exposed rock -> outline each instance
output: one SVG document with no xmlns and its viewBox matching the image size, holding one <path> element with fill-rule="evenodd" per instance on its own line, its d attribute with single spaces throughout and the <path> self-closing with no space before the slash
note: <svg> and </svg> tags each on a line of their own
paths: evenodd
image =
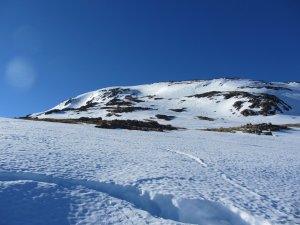
<svg viewBox="0 0 300 225">
<path fill-rule="evenodd" d="M 54 113 L 58 113 L 62 111 L 63 110 L 56 109 L 52 109 L 54 110 L 50 110 L 44 113 L 46 115 L 48 115 Z"/>
<path fill-rule="evenodd" d="M 66 109 L 63 109 L 59 110 L 61 109 L 56 109 L 50 110 L 44 113 L 46 115 L 52 114 L 55 113 L 64 113 L 66 111 L 71 111 L 76 109 L 72 108 L 64 108 Z"/>
<path fill-rule="evenodd" d="M 233 107 L 237 109 L 239 111 L 241 109 L 244 102 L 242 101 L 236 101 L 233 105 Z"/>
<path fill-rule="evenodd" d="M 93 102 L 94 99 L 92 99 L 88 101 L 87 100 L 86 105 L 82 106 L 79 108 L 77 109 L 80 111 L 87 111 L 88 109 L 93 107 L 97 105 L 98 103 Z"/>
<path fill-rule="evenodd" d="M 197 116 L 197 118 L 201 120 L 214 121 L 215 119 L 209 117 L 203 116 Z"/>
<path fill-rule="evenodd" d="M 110 106 L 112 105 L 121 106 L 131 106 L 136 104 L 137 103 L 144 102 L 144 100 L 141 100 L 136 97 L 136 96 L 131 95 L 127 95 L 123 98 L 125 99 L 120 99 L 119 97 L 115 97 L 113 98 L 104 105 Z"/>
<path fill-rule="evenodd" d="M 38 121 L 55 122 L 62 123 L 75 124 L 82 123 L 91 124 L 95 124 L 97 128 L 118 129 L 138 130 L 145 131 L 160 131 L 158 132 L 175 130 L 179 129 L 170 125 L 165 125 L 157 123 L 159 122 L 153 121 L 149 121 L 127 120 L 102 120 L 102 118 L 101 117 L 97 118 L 93 118 L 83 117 L 76 119 L 58 119 L 46 118 L 40 119 L 35 117 L 31 117 L 27 118 L 23 117 L 22 119 Z"/>
<path fill-rule="evenodd" d="M 158 115 L 154 115 L 159 119 L 163 119 L 167 121 L 173 120 L 175 117 L 176 116 L 171 116 L 159 114 L 156 114 Z"/>
<path fill-rule="evenodd" d="M 126 95 L 125 98 L 126 99 L 128 100 L 136 103 L 145 102 L 144 100 L 139 99 L 135 96 L 131 95 Z"/>
<path fill-rule="evenodd" d="M 129 106 L 127 107 L 103 107 L 100 109 L 105 109 L 110 112 L 113 113 L 126 113 L 135 111 L 148 110 L 154 110 L 156 109 L 145 107 L 139 107 Z"/>
<path fill-rule="evenodd" d="M 160 132 L 168 130 L 174 130 L 179 129 L 170 125 L 162 125 L 155 121 L 148 121 L 128 120 L 102 120 L 101 122 L 97 123 L 96 127 L 98 128 L 115 129 L 124 129 L 133 130 L 152 131 L 160 131 Z"/>
<path fill-rule="evenodd" d="M 64 105 L 66 106 L 70 104 L 71 104 L 73 99 L 72 98 L 68 100 L 67 100 Z"/>
<path fill-rule="evenodd" d="M 179 108 L 177 109 L 168 109 L 175 112 L 182 112 L 186 111 L 186 108 Z"/>
<path fill-rule="evenodd" d="M 41 118 L 32 117 L 28 118 L 19 118 L 22 119 L 38 121 L 54 122 L 65 123 L 77 124 L 79 123 L 96 124 L 100 122 L 98 121 L 102 121 L 102 118 L 100 117 L 96 118 L 82 117 L 74 119 L 61 119 L 45 118 Z"/>
<path fill-rule="evenodd" d="M 143 98 L 146 98 L 151 99 L 155 97 L 155 95 L 146 95 L 148 96 L 143 96 Z"/>
<path fill-rule="evenodd" d="M 254 116 L 259 114 L 259 113 L 250 109 L 243 109 L 245 110 L 241 111 L 241 114 L 244 116 Z"/>
<path fill-rule="evenodd" d="M 128 88 L 112 88 L 110 89 L 101 90 L 104 92 L 103 97 L 104 99 L 117 97 L 118 95 L 123 94 L 131 90 Z"/>
<path fill-rule="evenodd" d="M 262 115 L 268 116 L 269 115 L 273 115 L 278 112 L 283 114 L 283 110 L 289 111 L 292 107 L 274 95 L 263 93 L 256 93 L 254 94 L 246 92 L 240 91 L 228 91 L 226 92 L 214 91 L 193 95 L 187 97 L 206 98 L 210 98 L 222 96 L 225 99 L 238 98 L 242 98 L 246 100 L 239 100 L 232 105 L 239 111 L 242 107 L 246 101 L 252 104 L 248 107 L 251 109 L 245 109 L 240 113 L 245 116 Z M 258 110 L 252 110 L 256 108 Z"/>
<path fill-rule="evenodd" d="M 244 133 L 250 133 L 260 135 L 272 135 L 272 131 L 279 131 L 284 129 L 288 129 L 288 126 L 284 125 L 275 125 L 270 123 L 252 124 L 251 123 L 238 127 L 232 127 L 226 128 L 220 127 L 222 128 L 209 128 L 204 130 L 208 131 L 227 132 L 236 133 L 234 132 L 240 131 Z"/>
<path fill-rule="evenodd" d="M 284 87 L 276 86 L 266 85 L 264 86 L 243 86 L 239 88 L 243 89 L 247 88 L 256 89 L 261 89 L 266 88 L 264 89 L 279 90 L 285 90 L 292 91 L 291 89 Z"/>
<path fill-rule="evenodd" d="M 102 118 L 101 117 L 95 118 L 84 117 L 80 117 L 78 120 L 79 122 L 90 123 L 99 123 L 97 122 L 102 121 Z"/>
<path fill-rule="evenodd" d="M 129 101 L 125 101 L 117 98 L 114 98 L 112 99 L 104 105 L 110 106 L 112 105 L 119 106 L 132 106 L 133 104 L 133 103 Z"/>
<path fill-rule="evenodd" d="M 215 96 L 219 96 L 217 95 L 223 92 L 217 91 L 209 91 L 211 92 L 200 93 L 202 94 L 197 94 L 189 96 L 186 97 L 190 98 L 192 97 L 201 98 L 210 98 Z"/>
<path fill-rule="evenodd" d="M 285 124 L 283 125 L 291 128 L 293 127 L 296 128 L 300 128 L 300 123 L 296 123 L 294 124 Z"/>
</svg>

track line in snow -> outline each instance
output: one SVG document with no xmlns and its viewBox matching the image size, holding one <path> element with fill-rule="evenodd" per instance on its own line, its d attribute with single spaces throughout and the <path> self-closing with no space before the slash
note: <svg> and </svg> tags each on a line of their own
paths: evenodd
<svg viewBox="0 0 300 225">
<path fill-rule="evenodd" d="M 187 153 L 175 150 L 166 150 L 172 152 L 173 152 L 177 154 L 185 156 L 192 159 L 203 166 L 203 167 L 207 168 L 209 166 L 204 162 L 205 161 L 201 159 L 190 154 L 187 154 Z"/>
<path fill-rule="evenodd" d="M 175 150 L 166 149 L 167 151 L 175 153 L 181 155 L 185 156 L 195 161 L 203 167 L 213 171 L 217 174 L 225 181 L 233 186 L 234 186 L 250 194 L 258 199 L 260 199 L 261 202 L 267 202 L 267 204 L 273 205 L 272 202 L 272 198 L 271 200 L 268 196 L 262 195 L 261 195 L 257 193 L 238 183 L 238 182 L 231 178 L 226 175 L 223 171 L 213 168 L 213 167 L 206 164 L 204 160 L 195 156 L 181 151 Z M 273 211 L 274 210 L 283 214 L 287 215 L 285 211 L 273 207 Z M 296 215 L 293 216 L 297 217 Z"/>
<path fill-rule="evenodd" d="M 242 185 L 238 184 L 234 179 L 228 177 L 225 173 L 220 170 L 213 168 L 204 162 L 204 160 L 197 157 L 193 155 L 183 152 L 176 150 L 166 150 L 180 155 L 181 155 L 185 156 L 195 161 L 201 165 L 202 167 L 207 168 L 214 171 L 216 173 L 224 180 L 228 183 L 229 183 L 234 186 L 244 190 L 253 195 L 257 197 L 262 197 L 262 196 L 256 193 L 251 190 L 250 190 Z"/>
<path fill-rule="evenodd" d="M 49 175 L 25 172 L 16 172 L 0 171 L 0 181 L 12 181 L 25 180 L 55 184 L 67 188 L 71 188 L 75 186 L 81 186 L 107 194 L 112 197 L 131 203 L 135 208 L 143 210 L 155 217 L 159 217 L 165 219 L 180 222 L 204 225 L 208 223 L 219 224 L 220 221 L 224 224 L 239 225 L 246 225 L 249 224 L 242 219 L 239 213 L 235 213 L 223 205 L 222 204 L 204 199 L 181 199 L 177 201 L 174 195 L 156 193 L 154 195 L 147 191 L 141 191 L 137 186 L 127 185 L 122 185 L 111 182 L 110 183 L 97 181 L 75 179 L 56 177 Z"/>
</svg>

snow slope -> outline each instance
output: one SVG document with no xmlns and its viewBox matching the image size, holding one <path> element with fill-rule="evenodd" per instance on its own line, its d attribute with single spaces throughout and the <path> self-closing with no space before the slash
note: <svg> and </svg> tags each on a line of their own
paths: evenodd
<svg viewBox="0 0 300 225">
<path fill-rule="evenodd" d="M 46 118 L 60 118 L 101 117 L 106 120 L 121 119 L 153 120 L 165 124 L 169 124 L 180 127 L 197 129 L 196 128 L 227 126 L 233 125 L 244 124 L 249 122 L 254 123 L 268 122 L 277 123 L 300 123 L 300 83 L 294 82 L 285 83 L 283 82 L 268 82 L 243 79 L 223 79 L 204 80 L 173 82 L 166 82 L 135 86 L 121 87 L 114 87 L 101 89 L 80 95 L 64 101 L 50 110 L 44 112 L 32 114 L 31 117 Z M 173 120 L 166 121 L 155 116 L 159 114 L 175 117 Z M 207 121 L 199 120 L 198 116 L 209 117 L 215 121 Z"/>
<path fill-rule="evenodd" d="M 188 223 L 208 225 L 231 224 L 235 225 L 252 224 L 300 224 L 300 154 L 299 150 L 300 140 L 300 128 L 278 133 L 273 136 L 261 136 L 245 134 L 218 133 L 192 130 L 167 132 L 151 132 L 97 129 L 89 125 L 64 124 L 6 119 L 0 119 L 0 225 L 31 224 L 148 224 L 181 224 Z"/>
</svg>

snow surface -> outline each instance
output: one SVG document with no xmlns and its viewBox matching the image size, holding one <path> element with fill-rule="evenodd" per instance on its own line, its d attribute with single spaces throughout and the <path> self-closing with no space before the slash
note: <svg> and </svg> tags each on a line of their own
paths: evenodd
<svg viewBox="0 0 300 225">
<path fill-rule="evenodd" d="M 177 224 L 190 223 L 206 225 L 281 224 L 300 224 L 300 137 L 300 128 L 276 133 L 275 136 L 260 136 L 248 134 L 218 133 L 192 130 L 168 132 L 169 133 L 98 129 L 88 125 L 64 124 L 6 119 L 2 118 L 0 122 L 0 225 L 30 224 L 32 225 L 57 224 Z"/>
<path fill-rule="evenodd" d="M 97 104 L 86 111 L 71 110 L 57 113 L 47 114 L 44 112 L 31 114 L 33 117 L 46 118 L 57 118 L 101 117 L 106 120 L 117 119 L 153 120 L 163 124 L 170 124 L 174 126 L 195 129 L 211 127 L 226 127 L 234 125 L 240 125 L 248 123 L 257 123 L 268 122 L 280 124 L 285 123 L 300 123 L 300 83 L 292 82 L 287 83 L 279 82 L 270 82 L 256 81 L 245 79 L 228 79 L 223 78 L 219 79 L 190 81 L 172 82 L 165 82 L 143 85 L 105 88 L 83 94 L 73 98 L 64 101 L 51 109 L 77 109 L 85 105 L 89 102 Z M 197 94 L 207 93 L 205 92 L 218 91 L 224 92 L 229 91 L 239 91 L 248 92 L 253 94 L 264 93 L 277 96 L 293 108 L 287 112 L 283 110 L 283 114 L 279 114 L 272 116 L 250 116 L 246 117 L 240 114 L 241 110 L 249 108 L 247 101 L 239 112 L 232 105 L 237 101 L 245 100 L 242 98 L 236 98 L 224 99 L 223 96 L 216 96 L 212 98 L 201 98 L 187 97 Z M 129 89 L 121 94 L 117 95 L 118 98 L 124 100 L 127 95 L 131 95 L 145 102 L 137 102 L 134 106 L 151 108 L 154 110 L 146 110 L 121 113 L 117 116 L 113 115 L 107 116 L 109 112 L 106 108 L 106 104 L 116 96 L 107 97 L 107 91 L 115 88 Z M 165 121 L 154 116 L 157 114 L 162 114 L 176 117 L 171 121 Z M 201 121 L 196 116 L 205 116 L 215 119 L 215 121 Z M 174 112 L 169 109 L 179 109 L 185 107 L 185 112 Z M 265 88 L 268 87 L 278 87 L 283 89 L 276 90 Z"/>
</svg>

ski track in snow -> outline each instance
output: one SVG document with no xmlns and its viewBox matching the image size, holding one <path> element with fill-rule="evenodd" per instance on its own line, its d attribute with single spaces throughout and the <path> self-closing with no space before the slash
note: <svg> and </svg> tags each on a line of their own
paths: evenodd
<svg viewBox="0 0 300 225">
<path fill-rule="evenodd" d="M 213 168 L 213 166 L 208 166 L 210 165 L 206 164 L 204 160 L 193 155 L 188 153 L 176 150 L 174 150 L 166 149 L 166 151 L 172 152 L 177 154 L 180 155 L 184 156 L 193 160 L 199 164 L 203 167 L 211 170 L 218 174 L 220 177 L 228 183 L 237 188 L 246 192 L 255 197 L 260 199 L 261 202 L 266 203 L 273 206 L 273 200 L 269 198 L 269 197 L 265 195 L 261 195 L 255 192 L 240 184 L 232 178 L 228 177 L 223 171 Z M 286 212 L 277 208 L 273 207 L 273 210 L 277 211 L 278 214 L 283 214 L 287 217 L 288 216 Z M 295 214 L 292 215 L 297 218 L 298 216 Z M 268 224 L 267 221 L 266 224 Z"/>
<path fill-rule="evenodd" d="M 190 154 L 184 152 L 172 150 L 166 150 L 172 152 L 173 152 L 177 154 L 185 156 L 195 161 L 205 168 L 207 168 L 214 171 L 215 172 L 220 175 L 220 177 L 230 184 L 247 192 L 252 195 L 257 196 L 255 197 L 266 198 L 268 197 L 264 197 L 253 191 L 244 186 L 241 185 L 236 181 L 232 178 L 230 178 L 223 172 L 212 167 L 213 166 L 208 166 L 204 161 L 204 160 Z"/>
</svg>

